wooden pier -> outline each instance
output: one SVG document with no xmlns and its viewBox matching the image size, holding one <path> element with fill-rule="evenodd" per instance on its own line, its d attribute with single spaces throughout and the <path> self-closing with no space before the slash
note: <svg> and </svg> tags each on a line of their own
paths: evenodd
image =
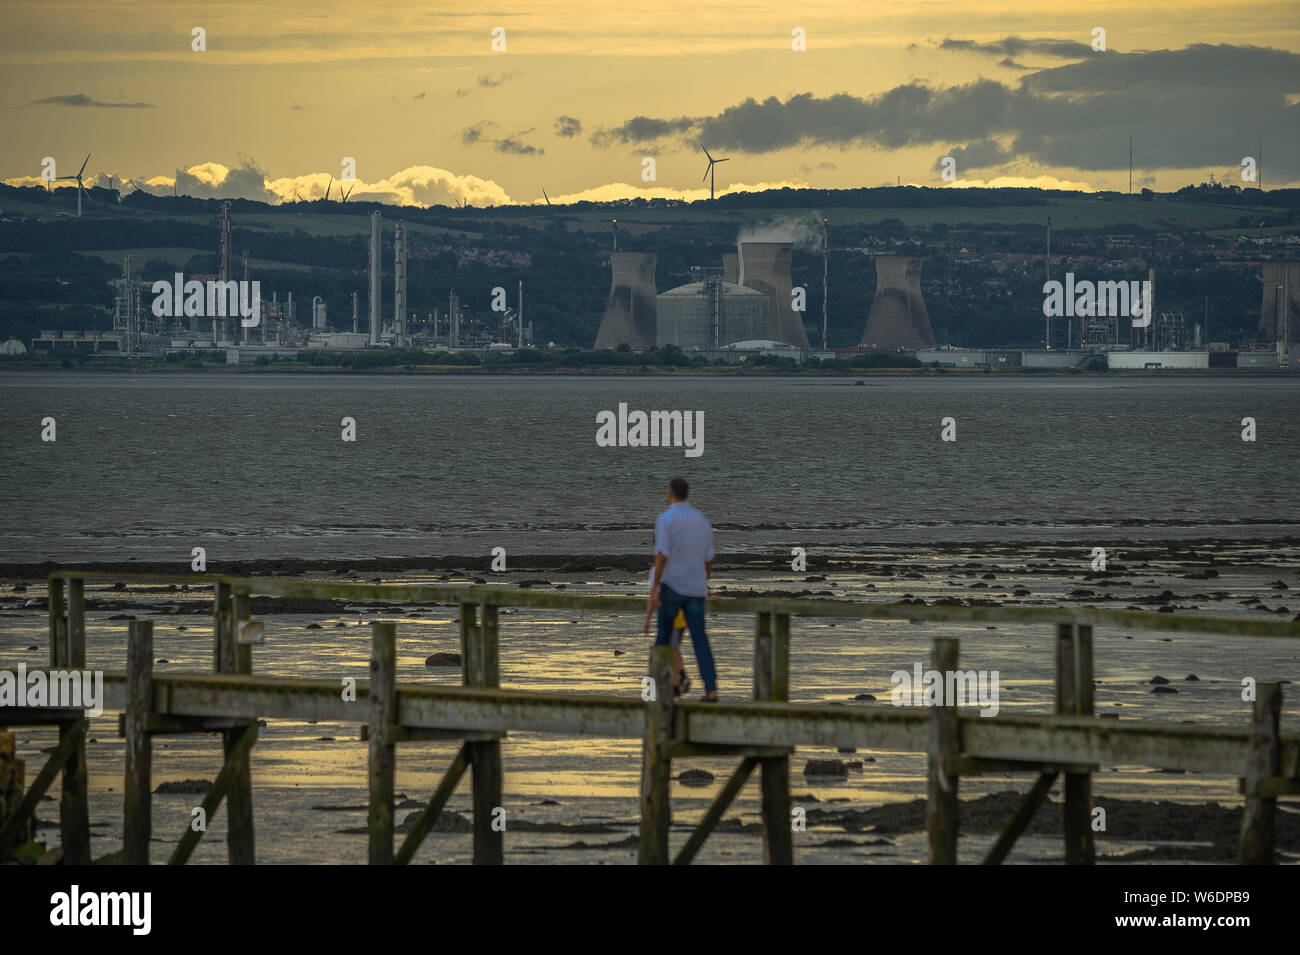
<svg viewBox="0 0 1300 955">
<path fill-rule="evenodd" d="M 104 708 L 123 712 L 120 729 L 126 740 L 123 850 L 93 861 L 90 853 L 84 715 L 81 710 L 5 709 L 0 716 L 4 725 L 55 724 L 60 741 L 16 808 L 0 821 L 0 858 L 5 857 L 28 829 L 38 801 L 62 772 L 61 851 L 64 863 L 150 863 L 153 738 L 163 734 L 219 733 L 225 762 L 201 804 L 208 818 L 225 802 L 230 863 L 254 863 L 253 787 L 249 764 L 260 718 L 359 723 L 369 750 L 369 863 L 409 863 L 467 771 L 472 781 L 474 863 L 503 863 L 504 831 L 492 823 L 503 792 L 502 739 L 512 730 L 643 740 L 638 861 L 647 864 L 690 863 L 754 771 L 759 773 L 765 862 L 793 863 L 789 758 L 795 746 L 812 745 L 927 753 L 929 862 L 956 863 L 961 776 L 1023 771 L 1037 778 L 984 861 L 1002 863 L 1058 776 L 1064 774 L 1064 855 L 1068 864 L 1093 863 L 1091 774 L 1103 766 L 1134 765 L 1240 777 L 1245 800 L 1238 861 L 1271 864 L 1276 798 L 1300 794 L 1300 737 L 1280 734 L 1281 685 L 1262 682 L 1240 729 L 1100 718 L 1093 713 L 1093 626 L 1240 637 L 1300 639 L 1300 624 L 1081 608 L 954 607 L 788 598 L 710 598 L 710 613 L 755 615 L 752 701 L 705 704 L 674 701 L 671 648 L 652 647 L 648 671 L 655 688 L 652 700 L 629 696 L 527 692 L 500 688 L 499 607 L 594 610 L 640 615 L 642 598 L 567 594 L 484 586 L 363 584 L 256 578 L 100 574 L 74 571 L 53 575 L 49 582 L 50 669 L 85 669 L 85 587 L 88 582 L 175 583 L 213 586 L 213 672 L 154 674 L 151 621 L 131 622 L 124 670 L 104 673 Z M 789 703 L 791 617 L 978 622 L 1044 626 L 1056 638 L 1056 694 L 1054 714 L 983 717 L 955 706 L 897 707 L 885 702 L 851 707 Z M 373 622 L 370 679 L 343 693 L 339 681 L 258 677 L 253 670 L 253 642 L 261 625 L 250 618 L 252 595 L 459 606 L 463 686 L 398 685 L 395 673 L 397 624 Z M 394 770 L 396 745 L 449 738 L 463 744 L 400 846 L 394 848 Z M 674 759 L 735 755 L 740 763 L 675 858 L 670 858 L 670 781 Z M 930 670 L 958 670 L 960 641 L 943 636 L 934 640 Z M 186 828 L 167 862 L 185 863 L 204 833 Z"/>
</svg>

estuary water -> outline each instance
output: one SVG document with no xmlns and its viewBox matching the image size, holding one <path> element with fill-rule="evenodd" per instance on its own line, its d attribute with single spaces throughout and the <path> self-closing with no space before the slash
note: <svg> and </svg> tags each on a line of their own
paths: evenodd
<svg viewBox="0 0 1300 955">
<path fill-rule="evenodd" d="M 807 378 L 437 377 L 264 374 L 0 372 L 0 561 L 187 560 L 192 546 L 205 546 L 210 560 L 401 557 L 486 553 L 498 545 L 513 553 L 587 555 L 646 551 L 668 479 L 682 474 L 718 530 L 719 551 L 741 553 L 804 544 L 851 548 L 865 542 L 910 546 L 948 541 L 1088 539 L 1101 527 L 1129 540 L 1274 537 L 1296 528 L 1300 387 L 1280 379 L 922 378 L 811 379 Z M 689 457 L 683 447 L 599 447 L 596 416 L 626 409 L 703 412 L 703 454 Z M 1243 417 L 1255 419 L 1255 441 L 1242 441 Z M 54 418 L 56 441 L 41 440 L 45 418 Z M 955 442 L 940 439 L 945 417 L 955 423 Z M 346 418 L 355 420 L 355 441 L 343 440 Z"/>
</svg>

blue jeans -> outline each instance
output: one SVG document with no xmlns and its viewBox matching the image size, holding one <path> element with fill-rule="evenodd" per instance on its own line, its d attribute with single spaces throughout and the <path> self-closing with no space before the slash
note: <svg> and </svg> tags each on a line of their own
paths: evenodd
<svg viewBox="0 0 1300 955">
<path fill-rule="evenodd" d="M 683 612 L 692 641 L 697 664 L 707 693 L 711 693 L 717 690 L 715 665 L 705 629 L 704 608 L 705 598 L 686 596 L 678 593 L 661 582 L 659 595 L 661 601 L 658 611 L 658 631 L 655 645 L 670 645 L 673 628 L 672 624 L 679 610 Z"/>
</svg>

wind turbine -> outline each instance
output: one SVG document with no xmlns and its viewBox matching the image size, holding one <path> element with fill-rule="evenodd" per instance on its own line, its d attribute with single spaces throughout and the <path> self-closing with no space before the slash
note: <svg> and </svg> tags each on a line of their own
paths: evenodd
<svg viewBox="0 0 1300 955">
<path fill-rule="evenodd" d="M 548 207 L 552 205 L 549 200 L 549 196 L 548 196 L 544 187 L 542 187 L 544 198 Z"/>
<path fill-rule="evenodd" d="M 332 189 L 333 177 L 331 176 L 330 182 L 327 186 L 327 191 L 325 199 L 328 203 L 331 189 Z"/>
<path fill-rule="evenodd" d="M 342 198 L 342 202 L 346 203 L 350 194 L 355 188 L 355 181 L 353 185 L 348 188 L 346 192 L 343 192 L 342 184 L 340 187 Z"/>
<path fill-rule="evenodd" d="M 84 191 L 84 185 L 82 175 L 90 157 L 89 153 L 79 172 L 73 176 L 57 177 L 56 181 L 71 180 L 75 180 L 77 185 L 77 217 L 81 217 L 82 211 L 82 195 Z"/>
<path fill-rule="evenodd" d="M 708 164 L 703 179 L 708 179 L 710 182 L 710 199 L 714 200 L 714 169 L 715 165 L 722 162 L 729 161 L 729 157 L 725 157 L 720 159 L 714 159 L 705 147 L 701 144 L 699 144 L 708 159 Z"/>
</svg>

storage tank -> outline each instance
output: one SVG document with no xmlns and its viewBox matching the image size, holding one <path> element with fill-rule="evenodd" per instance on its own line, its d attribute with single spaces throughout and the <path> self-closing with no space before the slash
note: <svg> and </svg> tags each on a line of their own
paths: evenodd
<svg viewBox="0 0 1300 955">
<path fill-rule="evenodd" d="M 724 253 L 722 257 L 723 279 L 725 282 L 740 285 L 739 268 L 739 257 L 738 253 Z"/>
<path fill-rule="evenodd" d="M 878 255 L 876 259 L 877 285 L 861 345 L 887 350 L 933 348 L 935 341 L 922 295 L 920 284 L 922 260 L 919 256 Z"/>
<path fill-rule="evenodd" d="M 611 290 L 595 342 L 595 349 L 612 349 L 625 343 L 635 350 L 648 350 L 656 345 L 656 296 L 655 277 L 657 252 L 611 252 Z"/>
<path fill-rule="evenodd" d="M 806 349 L 809 344 L 801 313 L 792 309 L 792 243 L 741 242 L 740 247 L 740 279 L 743 286 L 762 292 L 768 297 L 770 305 L 766 334 L 757 337 L 783 342 Z"/>
<path fill-rule="evenodd" d="M 768 326 L 769 300 L 765 293 L 724 281 L 689 283 L 666 291 L 657 297 L 657 326 L 656 345 L 661 346 L 671 344 L 683 349 L 697 348 L 704 350 L 714 347 L 710 332 L 711 311 L 716 307 L 718 318 L 718 346 L 764 337 Z"/>
</svg>

